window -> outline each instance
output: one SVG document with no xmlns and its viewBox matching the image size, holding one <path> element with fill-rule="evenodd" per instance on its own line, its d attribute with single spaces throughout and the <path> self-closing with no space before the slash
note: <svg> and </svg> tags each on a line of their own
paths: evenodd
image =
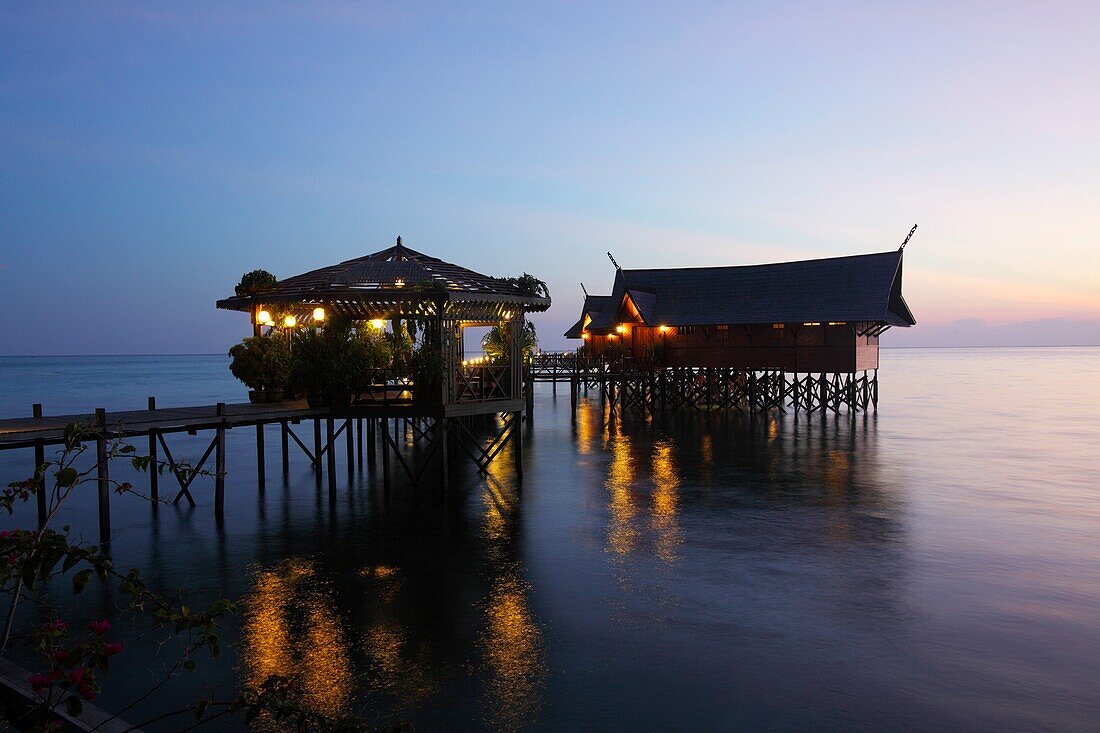
<svg viewBox="0 0 1100 733">
<path fill-rule="evenodd" d="M 696 332 L 697 326 L 681 326 L 677 328 L 678 333 L 685 335 L 694 335 Z"/>
</svg>

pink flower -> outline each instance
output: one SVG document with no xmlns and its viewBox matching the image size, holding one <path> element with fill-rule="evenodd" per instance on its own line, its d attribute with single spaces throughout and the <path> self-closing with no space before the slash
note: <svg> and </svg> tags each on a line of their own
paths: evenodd
<svg viewBox="0 0 1100 733">
<path fill-rule="evenodd" d="M 106 620 L 100 620 L 98 621 L 94 621 L 89 624 L 89 630 L 100 636 L 104 635 L 111 629 L 110 623 Z"/>
<path fill-rule="evenodd" d="M 60 663 L 65 661 L 68 659 L 70 652 L 63 649 L 59 649 L 54 652 L 54 658 L 56 662 Z"/>
<path fill-rule="evenodd" d="M 118 654 L 123 651 L 123 644 L 120 642 L 110 642 L 105 645 L 105 651 L 108 656 L 113 656 Z"/>
<path fill-rule="evenodd" d="M 42 691 L 52 686 L 55 678 L 52 674 L 38 673 L 32 675 L 27 679 L 36 695 L 41 693 Z"/>
<path fill-rule="evenodd" d="M 67 631 L 67 623 L 60 621 L 54 621 L 46 624 L 42 627 L 42 632 L 47 634 L 52 633 L 61 633 Z"/>
<path fill-rule="evenodd" d="M 73 684 L 78 685 L 87 684 L 86 682 L 87 670 L 82 667 L 78 667 L 71 670 L 68 675 L 68 678 Z"/>
<path fill-rule="evenodd" d="M 11 531 L 7 530 L 2 530 L 4 531 L 0 531 L 0 539 L 5 539 L 10 536 L 12 535 Z"/>
</svg>

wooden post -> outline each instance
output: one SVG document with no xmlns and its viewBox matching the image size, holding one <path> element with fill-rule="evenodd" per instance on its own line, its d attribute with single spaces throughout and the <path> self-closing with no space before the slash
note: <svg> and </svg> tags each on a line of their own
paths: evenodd
<svg viewBox="0 0 1100 733">
<path fill-rule="evenodd" d="M 872 396 L 874 408 L 877 414 L 877 407 L 879 398 L 878 385 L 877 369 L 875 369 L 874 373 L 872 389 Z"/>
<path fill-rule="evenodd" d="M 48 509 L 47 502 L 47 489 L 45 472 L 42 472 L 42 467 L 45 462 L 44 443 L 41 439 L 37 439 L 34 443 L 34 457 L 35 463 L 34 474 L 37 485 L 36 497 L 37 501 L 38 525 L 41 529 L 46 523 Z M 36 402 L 32 407 L 32 414 L 35 419 L 42 419 L 42 405 Z"/>
<path fill-rule="evenodd" d="M 218 518 L 223 517 L 224 507 L 225 479 L 226 467 L 225 442 L 225 403 L 216 403 L 216 414 L 219 418 L 216 430 L 215 441 L 215 513 Z"/>
<path fill-rule="evenodd" d="M 522 414 L 521 412 L 514 413 L 513 430 L 513 434 L 512 438 L 513 442 L 514 462 L 517 479 L 522 482 L 523 474 Z"/>
<path fill-rule="evenodd" d="M 154 509 L 156 506 L 155 502 L 159 501 L 159 482 L 158 459 L 158 445 L 157 432 L 154 428 L 149 430 L 149 454 L 150 462 L 149 466 L 150 480 L 150 496 L 154 503 Z M 148 410 L 152 411 L 156 411 L 156 402 L 155 397 L 151 396 L 147 399 Z"/>
<path fill-rule="evenodd" d="M 321 438 L 321 422 L 319 417 L 314 419 L 313 431 L 314 433 L 314 452 L 313 465 L 317 486 L 319 489 L 322 481 L 321 454 L 322 449 Z"/>
<path fill-rule="evenodd" d="M 441 441 L 440 449 L 442 474 L 441 478 L 442 490 L 445 494 L 449 488 L 449 441 L 450 437 L 449 432 L 449 418 L 443 417 L 438 420 L 438 429 L 439 433 L 437 439 Z"/>
<path fill-rule="evenodd" d="M 381 424 L 383 432 L 381 444 L 382 454 L 382 465 L 384 490 L 388 493 L 390 486 L 390 475 L 389 466 L 390 462 L 389 453 L 390 449 L 389 442 L 389 433 L 390 429 L 389 422 L 389 418 L 382 418 Z"/>
<path fill-rule="evenodd" d="M 357 442 L 357 459 L 360 470 L 362 472 L 363 460 L 363 429 L 364 423 L 363 418 L 356 418 L 357 428 L 356 432 Z"/>
<path fill-rule="evenodd" d="M 334 420 L 331 414 L 326 420 L 327 463 L 328 475 L 328 488 L 331 499 L 335 499 L 336 487 L 336 462 L 335 449 Z"/>
<path fill-rule="evenodd" d="M 286 420 L 280 421 L 281 445 L 282 471 L 285 476 L 289 473 L 289 447 L 288 424 Z"/>
<path fill-rule="evenodd" d="M 258 486 L 259 491 L 263 492 L 265 488 L 266 477 L 265 452 L 265 440 L 264 425 L 260 423 L 256 425 L 257 467 Z"/>
<path fill-rule="evenodd" d="M 355 419 L 348 417 L 345 423 L 345 434 L 346 450 L 347 454 L 346 458 L 349 482 L 354 475 L 354 452 L 355 448 L 354 437 Z"/>
<path fill-rule="evenodd" d="M 96 408 L 95 415 L 97 429 L 96 440 L 96 450 L 98 490 L 99 537 L 101 545 L 109 545 L 111 531 L 110 508 L 110 492 L 106 436 L 105 408 Z"/>
<path fill-rule="evenodd" d="M 528 425 L 531 425 L 533 421 L 533 402 L 534 382 L 532 373 L 529 367 L 524 366 L 521 373 L 525 375 L 525 400 Z M 522 349 L 521 351 L 521 360 L 522 358 Z"/>
<path fill-rule="evenodd" d="M 377 420 L 374 418 L 368 418 L 367 423 L 367 459 L 368 467 L 374 468 L 377 456 Z"/>
<path fill-rule="evenodd" d="M 576 374 L 570 375 L 570 405 L 572 420 L 575 424 L 576 421 L 577 411 L 578 391 L 579 387 Z"/>
</svg>

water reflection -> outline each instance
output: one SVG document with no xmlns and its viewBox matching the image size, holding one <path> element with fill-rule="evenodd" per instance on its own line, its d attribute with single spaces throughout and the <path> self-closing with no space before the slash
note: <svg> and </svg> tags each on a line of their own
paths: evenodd
<svg viewBox="0 0 1100 733">
<path fill-rule="evenodd" d="M 351 665 L 347 640 L 336 613 L 330 586 L 317 576 L 315 563 L 295 557 L 274 568 L 257 573 L 254 592 L 245 599 L 245 619 L 242 654 L 248 673 L 248 683 L 256 687 L 271 676 L 286 676 L 298 680 L 301 684 L 306 705 L 317 712 L 333 715 L 347 713 L 352 683 Z"/>
<path fill-rule="evenodd" d="M 529 605 L 529 588 L 522 563 L 518 560 L 513 546 L 518 529 L 518 495 L 491 475 L 481 495 L 485 509 L 483 527 L 487 565 L 491 575 L 489 596 L 485 605 L 485 627 L 480 639 L 489 676 L 482 698 L 486 719 L 498 730 L 515 730 L 536 720 L 548 672 L 543 637 Z"/>
</svg>

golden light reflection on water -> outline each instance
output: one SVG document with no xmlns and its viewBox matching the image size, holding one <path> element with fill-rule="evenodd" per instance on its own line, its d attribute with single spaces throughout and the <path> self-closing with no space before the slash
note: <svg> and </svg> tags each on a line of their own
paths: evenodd
<svg viewBox="0 0 1100 733">
<path fill-rule="evenodd" d="M 610 441 L 611 460 L 605 485 L 609 493 L 608 506 L 609 517 L 608 544 L 611 550 L 620 555 L 627 555 L 635 548 L 638 532 L 635 523 L 636 508 L 634 504 L 632 494 L 635 478 L 635 470 L 630 439 L 623 434 Z"/>
<path fill-rule="evenodd" d="M 672 562 L 676 560 L 676 551 L 682 541 L 677 516 L 678 494 L 680 480 L 672 453 L 672 443 L 668 439 L 655 444 L 652 459 L 652 474 L 655 488 L 652 499 L 652 526 L 655 533 L 655 551 L 663 561 Z"/>
<path fill-rule="evenodd" d="M 242 637 L 244 658 L 249 684 L 258 685 L 273 675 L 295 678 L 302 686 L 305 704 L 315 711 L 328 714 L 346 713 L 351 692 L 352 672 L 347 639 L 333 608 L 330 588 L 318 577 L 312 562 L 300 559 L 290 559 L 275 568 L 257 573 L 254 590 L 244 601 L 245 621 Z"/>
<path fill-rule="evenodd" d="M 504 490 L 498 482 L 490 482 L 482 496 L 485 507 L 483 530 L 487 546 L 487 557 L 493 576 L 485 610 L 486 623 L 481 636 L 484 658 L 489 675 L 483 698 L 487 720 L 498 730 L 516 730 L 533 722 L 541 703 L 547 672 L 542 634 L 529 607 L 528 592 L 522 566 L 511 558 L 510 544 L 514 539 L 518 502 L 514 492 Z"/>
</svg>

